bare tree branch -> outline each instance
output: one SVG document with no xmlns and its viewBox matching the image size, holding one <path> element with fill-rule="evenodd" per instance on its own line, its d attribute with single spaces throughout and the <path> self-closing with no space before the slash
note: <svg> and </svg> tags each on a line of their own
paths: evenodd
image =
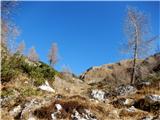
<svg viewBox="0 0 160 120">
<path fill-rule="evenodd" d="M 25 44 L 23 40 L 18 46 L 16 52 L 20 54 L 23 54 L 24 48 L 25 50 Z"/>
<path fill-rule="evenodd" d="M 57 56 L 58 48 L 56 43 L 52 43 L 52 44 L 48 57 L 50 65 L 54 65 L 53 66 L 57 63 L 58 59 Z"/>
<path fill-rule="evenodd" d="M 151 38 L 147 40 L 146 37 L 148 37 L 149 31 L 149 23 L 148 16 L 144 13 L 134 8 L 129 7 L 127 10 L 127 16 L 125 22 L 125 26 L 124 30 L 128 41 L 127 40 L 127 44 L 125 44 L 125 48 L 127 48 L 128 52 L 133 55 L 133 69 L 131 77 L 131 83 L 135 83 L 137 66 L 137 59 L 143 55 L 148 53 L 146 52 L 150 50 L 150 46 L 153 40 L 157 39 L 157 36 Z"/>
<path fill-rule="evenodd" d="M 38 53 L 37 55 L 36 51 L 34 47 L 32 47 L 29 52 L 28 56 L 29 60 L 33 62 L 37 62 L 39 60 Z"/>
</svg>

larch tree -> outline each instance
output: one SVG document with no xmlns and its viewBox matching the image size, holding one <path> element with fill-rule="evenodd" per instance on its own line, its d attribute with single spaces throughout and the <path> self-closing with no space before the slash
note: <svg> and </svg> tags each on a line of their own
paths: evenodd
<svg viewBox="0 0 160 120">
<path fill-rule="evenodd" d="M 39 57 L 37 53 L 36 52 L 35 48 L 33 46 L 29 51 L 28 57 L 30 61 L 34 62 L 38 62 L 39 61 Z"/>
<path fill-rule="evenodd" d="M 20 42 L 17 48 L 16 51 L 18 54 L 23 54 L 25 48 L 25 44 L 23 40 L 21 43 Z"/>
<path fill-rule="evenodd" d="M 67 65 L 63 65 L 62 68 L 62 73 L 72 74 L 70 73 L 72 73 L 70 67 Z"/>
<path fill-rule="evenodd" d="M 20 33 L 19 29 L 18 28 L 14 23 L 12 19 L 12 16 L 15 12 L 15 10 L 18 4 L 16 1 L 2 1 L 1 4 L 1 43 L 2 47 L 7 49 L 10 53 L 13 53 L 16 47 L 15 43 L 16 43 L 15 39 Z"/>
<path fill-rule="evenodd" d="M 67 79 L 70 80 L 71 80 L 73 75 L 71 70 L 69 66 L 67 65 L 63 65 L 62 68 L 61 74 L 63 78 L 67 80 Z"/>
<path fill-rule="evenodd" d="M 148 52 L 149 52 L 153 42 L 158 36 L 152 37 L 150 37 L 149 28 L 149 21 L 148 16 L 144 13 L 134 8 L 129 7 L 127 10 L 127 13 L 124 30 L 127 38 L 127 43 L 125 47 L 126 50 L 127 48 L 127 52 L 128 52 L 132 55 L 133 59 L 133 64 L 131 75 L 131 79 L 130 83 L 133 84 L 136 82 L 136 77 L 138 65 L 137 67 L 137 60 L 141 57 Z"/>
<path fill-rule="evenodd" d="M 54 66 L 56 64 L 58 60 L 57 56 L 58 48 L 56 43 L 52 43 L 52 45 L 48 55 L 48 58 L 50 66 Z"/>
</svg>

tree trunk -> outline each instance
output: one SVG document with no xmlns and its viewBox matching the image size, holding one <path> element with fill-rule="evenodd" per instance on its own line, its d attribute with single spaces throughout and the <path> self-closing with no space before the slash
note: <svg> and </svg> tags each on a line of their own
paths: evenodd
<svg viewBox="0 0 160 120">
<path fill-rule="evenodd" d="M 131 79 L 131 84 L 134 84 L 135 83 L 136 73 L 137 64 L 138 52 L 138 43 L 139 39 L 138 30 L 136 29 L 135 43 L 134 50 L 134 54 L 133 63 L 133 67 Z"/>
<path fill-rule="evenodd" d="M 133 66 L 131 80 L 131 84 L 134 84 L 135 82 L 136 73 L 137 61 L 137 56 L 136 58 L 137 54 L 136 52 L 134 55 Z"/>
</svg>

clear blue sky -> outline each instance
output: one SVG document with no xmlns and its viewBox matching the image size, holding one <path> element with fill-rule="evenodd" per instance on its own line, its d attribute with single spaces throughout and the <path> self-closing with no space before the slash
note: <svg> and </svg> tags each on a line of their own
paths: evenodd
<svg viewBox="0 0 160 120">
<path fill-rule="evenodd" d="M 79 74 L 83 72 L 90 67 L 104 64 L 108 63 L 112 63 L 126 58 L 125 55 L 120 54 L 119 50 L 119 46 L 124 39 L 125 41 L 125 37 L 123 32 L 124 18 L 127 5 L 131 6 L 136 7 L 150 15 L 152 30 L 152 34 L 159 34 L 159 9 L 159 2 L 21 2 L 18 8 L 17 13 L 14 17 L 14 20 L 21 30 L 21 34 L 18 38 L 18 40 L 25 40 L 27 52 L 30 47 L 34 46 L 40 57 L 40 60 L 48 63 L 47 56 L 52 42 L 56 42 L 58 44 L 59 54 L 59 61 L 56 66 L 55 66 L 57 70 L 61 70 L 62 66 L 65 65 L 69 66 L 74 73 Z"/>
</svg>

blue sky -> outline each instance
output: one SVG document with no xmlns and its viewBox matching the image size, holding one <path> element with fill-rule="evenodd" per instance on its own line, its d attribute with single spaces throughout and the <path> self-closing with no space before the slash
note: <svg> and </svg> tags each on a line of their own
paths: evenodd
<svg viewBox="0 0 160 120">
<path fill-rule="evenodd" d="M 104 64 L 116 62 L 123 59 L 128 57 L 119 53 L 120 45 L 125 38 L 123 30 L 125 14 L 126 14 L 126 7 L 129 5 L 137 8 L 149 14 L 151 22 L 152 29 L 152 33 L 155 35 L 159 34 L 159 27 L 160 29 L 159 20 L 159 12 L 158 14 L 159 6 L 159 2 L 20 2 L 19 7 L 18 5 L 17 13 L 14 17 L 14 21 L 19 27 L 21 31 L 21 35 L 18 37 L 18 41 L 24 40 L 26 45 L 26 53 L 30 47 L 35 46 L 36 50 L 40 57 L 40 60 L 48 63 L 47 56 L 52 42 L 58 43 L 59 55 L 59 61 L 55 67 L 57 70 L 61 70 L 64 65 L 67 65 L 74 73 L 79 74 L 83 72 L 90 67 Z"/>
</svg>

